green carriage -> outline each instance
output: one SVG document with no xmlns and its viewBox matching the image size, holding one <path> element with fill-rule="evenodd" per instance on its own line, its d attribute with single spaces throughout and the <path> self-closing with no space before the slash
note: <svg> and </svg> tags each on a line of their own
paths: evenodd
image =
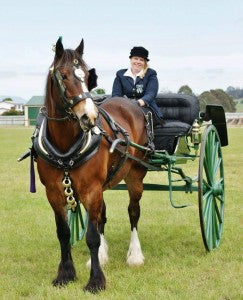
<svg viewBox="0 0 243 300">
<path fill-rule="evenodd" d="M 188 205 L 178 205 L 174 203 L 173 194 L 176 191 L 183 191 L 187 193 L 191 193 L 197 191 L 198 195 L 199 213 L 201 231 L 204 244 L 207 251 L 211 251 L 219 246 L 222 235 L 224 218 L 225 188 L 223 162 L 221 147 L 228 145 L 227 128 L 224 110 L 221 106 L 213 105 L 207 105 L 204 112 L 199 112 L 199 102 L 197 97 L 180 94 L 159 94 L 157 97 L 157 104 L 161 108 L 166 122 L 164 126 L 156 125 L 153 133 L 154 137 L 153 141 L 155 145 L 155 150 L 151 152 L 148 148 L 129 141 L 129 146 L 140 150 L 147 154 L 145 160 L 140 160 L 126 153 L 128 159 L 134 159 L 151 171 L 167 172 L 168 176 L 168 185 L 144 183 L 144 190 L 164 191 L 168 191 L 171 204 L 174 208 L 182 208 Z M 82 211 L 80 204 L 75 211 L 69 210 L 69 224 L 71 231 L 71 244 L 83 237 L 86 227 L 87 215 L 84 209 Z M 198 175 L 194 177 L 186 175 L 181 166 L 189 161 L 194 161 L 194 164 L 198 164 Z M 112 151 L 118 148 L 124 141 L 121 139 L 114 140 L 111 146 Z M 119 190 L 126 190 L 126 184 L 120 184 L 112 189 Z"/>
</svg>

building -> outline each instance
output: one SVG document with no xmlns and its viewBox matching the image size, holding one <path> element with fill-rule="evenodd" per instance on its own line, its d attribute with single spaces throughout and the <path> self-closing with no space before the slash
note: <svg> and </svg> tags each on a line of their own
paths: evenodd
<svg viewBox="0 0 243 300">
<path fill-rule="evenodd" d="M 25 105 L 25 126 L 34 125 L 36 124 L 36 119 L 39 112 L 41 106 L 43 106 L 44 102 L 44 96 L 33 96 Z"/>
<path fill-rule="evenodd" d="M 12 109 L 18 111 L 22 112 L 23 110 L 23 104 L 21 103 L 16 103 L 12 101 L 1 101 L 0 104 L 0 115 L 4 114 L 3 113 Z"/>
</svg>

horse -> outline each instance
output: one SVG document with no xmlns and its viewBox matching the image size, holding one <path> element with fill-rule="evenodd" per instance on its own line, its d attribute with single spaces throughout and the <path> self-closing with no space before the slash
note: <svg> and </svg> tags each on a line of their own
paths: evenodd
<svg viewBox="0 0 243 300">
<path fill-rule="evenodd" d="M 110 140 L 114 140 L 114 132 L 102 111 L 111 117 L 113 124 L 119 124 L 119 128 L 123 129 L 129 139 L 140 145 L 146 145 L 147 141 L 144 116 L 139 106 L 124 98 L 110 98 L 98 107 L 89 92 L 92 87 L 92 78 L 83 57 L 84 42 L 83 38 L 76 50 L 64 49 L 61 38 L 55 43 L 55 54 L 47 78 L 44 109 L 44 113 L 46 120 L 46 130 L 49 142 L 56 150 L 63 154 L 70 152 L 73 147 L 84 136 L 88 136 L 92 130 L 100 138 L 99 143 L 91 157 L 85 157 L 84 161 L 76 165 L 69 164 L 69 168 L 53 163 L 37 154 L 36 160 L 40 181 L 45 187 L 47 198 L 54 212 L 56 225 L 57 236 L 60 244 L 61 256 L 56 278 L 52 282 L 54 286 L 63 286 L 76 279 L 76 273 L 71 253 L 70 236 L 70 231 L 67 221 L 67 204 L 63 186 L 63 179 L 67 170 L 76 196 L 88 212 L 88 222 L 86 236 L 86 242 L 90 252 L 90 277 L 83 290 L 95 293 L 106 288 L 106 279 L 101 267 L 108 261 L 108 247 L 104 235 L 104 231 L 106 220 L 106 207 L 103 197 L 103 192 L 115 186 L 123 179 L 126 183 L 130 198 L 128 209 L 131 228 L 131 238 L 127 256 L 127 265 L 143 265 L 144 257 L 142 252 L 137 229 L 140 212 L 139 202 L 143 191 L 143 182 L 147 169 L 136 161 L 128 158 L 120 164 L 122 154 L 118 151 L 109 152 L 111 145 Z M 134 148 L 120 145 L 121 150 L 125 148 L 128 153 L 140 159 L 144 158 L 144 153 Z"/>
</svg>

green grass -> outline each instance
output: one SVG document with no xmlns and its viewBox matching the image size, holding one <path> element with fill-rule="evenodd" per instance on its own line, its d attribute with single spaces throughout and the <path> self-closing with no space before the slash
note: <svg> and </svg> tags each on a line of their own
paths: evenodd
<svg viewBox="0 0 243 300">
<path fill-rule="evenodd" d="M 46 199 L 44 188 L 39 182 L 37 174 L 37 194 L 29 194 L 29 159 L 17 164 L 17 157 L 24 152 L 30 144 L 30 139 L 33 129 L 17 128 L 10 128 L 0 128 L 0 170 L 1 174 L 0 187 L 1 192 L 0 209 L 0 299 L 243 299 L 242 288 L 242 212 L 243 128 L 229 128 L 229 146 L 223 149 L 225 165 L 226 189 L 226 205 L 224 231 L 222 240 L 219 249 L 210 253 L 205 252 L 200 232 L 198 213 L 197 194 L 187 195 L 183 193 L 176 193 L 175 198 L 179 203 L 192 202 L 193 206 L 180 210 L 172 209 L 169 203 L 167 192 L 145 192 L 141 201 L 141 216 L 139 224 L 139 233 L 145 260 L 144 266 L 137 268 L 130 268 L 125 264 L 130 236 L 130 229 L 127 212 L 128 198 L 126 192 L 112 191 L 104 193 L 107 205 L 108 221 L 106 228 L 106 236 L 109 246 L 109 253 L 110 261 L 104 269 L 107 280 L 107 290 L 95 296 L 85 293 L 81 290 L 88 280 L 89 272 L 84 266 L 89 256 L 84 240 L 73 247 L 73 256 L 78 276 L 78 280 L 64 288 L 53 288 L 50 281 L 55 277 L 60 255 L 58 242 L 56 237 L 53 213 Z M 161 182 L 165 180 L 165 176 L 160 173 L 150 173 L 145 180 Z M 184 168 L 195 174 L 197 169 L 197 162 L 192 165 Z"/>
<path fill-rule="evenodd" d="M 240 98 L 237 102 L 236 107 L 236 112 L 243 112 L 243 103 L 240 102 L 243 101 L 243 97 L 241 100 Z"/>
</svg>

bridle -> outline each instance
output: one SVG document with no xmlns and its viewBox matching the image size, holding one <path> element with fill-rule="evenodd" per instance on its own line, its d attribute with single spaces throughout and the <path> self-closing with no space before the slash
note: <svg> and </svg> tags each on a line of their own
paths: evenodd
<svg viewBox="0 0 243 300">
<path fill-rule="evenodd" d="M 51 67 L 50 70 L 51 78 L 53 81 L 59 92 L 60 97 L 61 97 L 64 110 L 65 111 L 67 115 L 66 116 L 61 118 L 49 117 L 48 114 L 47 110 L 45 106 L 41 107 L 40 112 L 47 117 L 48 120 L 55 121 L 64 121 L 73 119 L 77 120 L 77 116 L 73 113 L 72 108 L 80 102 L 81 102 L 89 98 L 93 100 L 92 96 L 89 91 L 82 92 L 81 94 L 74 96 L 71 98 L 67 98 L 66 93 L 67 88 L 66 87 L 63 77 L 61 73 L 58 69 L 54 69 L 54 67 Z M 85 82 L 85 74 L 80 65 L 77 59 L 74 59 L 73 64 L 74 74 L 75 78 L 79 80 L 81 83 L 82 90 L 87 90 L 87 88 Z"/>
</svg>

